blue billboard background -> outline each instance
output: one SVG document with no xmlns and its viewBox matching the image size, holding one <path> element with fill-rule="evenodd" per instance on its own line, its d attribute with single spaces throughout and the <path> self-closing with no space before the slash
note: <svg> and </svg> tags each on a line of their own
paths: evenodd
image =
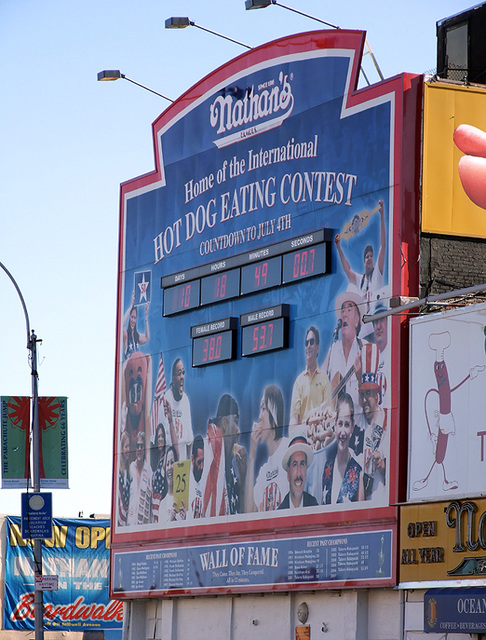
<svg viewBox="0 0 486 640">
<path fill-rule="evenodd" d="M 364 247 L 372 245 L 376 269 L 381 246 L 384 253 L 380 295 L 389 290 L 392 257 L 394 154 L 394 98 L 393 93 L 348 109 L 347 96 L 352 87 L 352 62 L 357 50 L 343 48 L 287 55 L 242 69 L 243 65 L 196 99 L 191 105 L 162 120 L 156 136 L 161 165 L 161 182 L 137 190 L 137 182 L 126 189 L 122 209 L 122 252 L 120 256 L 117 447 L 115 465 L 116 533 L 145 530 L 170 534 L 182 514 L 185 526 L 208 524 L 204 490 L 215 454 L 211 449 L 209 434 L 222 395 L 231 394 L 239 408 L 239 442 L 254 470 L 255 480 L 270 457 L 267 445 L 259 443 L 254 459 L 250 456 L 252 424 L 259 421 L 262 395 L 267 385 L 278 385 L 284 401 L 283 434 L 287 445 L 296 432 L 289 428 L 292 392 L 296 379 L 306 368 L 304 340 L 311 324 L 320 331 L 318 366 L 322 369 L 333 344 L 341 340 L 337 296 L 354 288 L 332 240 L 326 247 L 332 256 L 329 273 L 163 318 L 161 279 L 201 265 L 223 263 L 228 258 L 323 229 L 333 235 L 342 233 L 357 215 L 362 221 L 357 233 L 341 238 L 341 247 L 351 270 L 360 275 L 364 270 Z M 281 304 L 289 305 L 289 348 L 248 358 L 241 357 L 241 330 L 237 331 L 236 357 L 232 361 L 193 369 L 191 327 Z M 155 398 L 162 385 L 164 398 L 171 394 L 172 368 L 179 358 L 184 372 L 183 393 L 187 401 L 178 418 L 191 424 L 180 426 L 180 459 L 190 459 L 178 478 L 187 473 L 190 483 L 200 485 L 203 521 L 190 512 L 193 495 L 175 515 L 166 504 L 168 519 L 151 503 L 157 467 L 156 423 L 164 422 L 166 446 L 172 437 L 162 404 L 154 421 Z M 152 293 L 145 317 L 139 307 L 135 325 L 139 335 L 137 344 L 129 349 L 127 336 L 135 272 L 151 271 Z M 359 502 L 324 501 L 322 484 L 323 450 L 313 452 L 318 472 L 308 468 L 306 488 L 317 500 L 305 513 L 316 513 L 360 507 Z M 145 356 L 141 370 L 142 388 L 138 409 L 130 407 L 129 362 L 134 351 Z M 198 434 L 205 440 L 204 474 L 197 484 L 193 478 L 190 445 Z M 237 510 L 217 510 L 212 523 L 267 518 L 269 513 L 250 514 L 243 502 Z M 141 430 L 145 435 L 145 471 L 133 482 L 136 460 L 136 436 Z M 363 506 L 388 506 L 389 466 L 385 493 Z M 124 431 L 132 434 L 126 461 L 120 463 Z M 372 313 L 378 290 L 360 306 L 360 314 Z M 233 461 L 221 459 L 227 473 L 239 474 L 233 449 Z M 127 515 L 136 485 L 138 517 Z M 358 350 L 375 339 L 362 328 Z M 391 351 L 389 344 L 383 367 L 388 371 Z M 271 516 L 283 518 L 288 514 L 274 511 Z M 363 411 L 355 400 L 355 417 Z M 167 478 L 157 481 L 167 489 Z M 356 48 L 361 36 L 354 34 Z M 384 214 L 377 212 L 381 200 Z M 167 496 L 160 490 L 159 502 Z M 216 481 L 224 484 L 221 474 Z"/>
</svg>

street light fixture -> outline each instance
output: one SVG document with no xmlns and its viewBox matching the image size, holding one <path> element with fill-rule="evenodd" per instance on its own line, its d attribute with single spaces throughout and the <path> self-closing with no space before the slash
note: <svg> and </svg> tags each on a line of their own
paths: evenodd
<svg viewBox="0 0 486 640">
<path fill-rule="evenodd" d="M 114 81 L 121 78 L 126 80 L 172 103 L 174 101 L 168 97 L 138 82 L 128 77 L 119 70 L 102 70 L 97 75 L 97 81 Z"/>
<path fill-rule="evenodd" d="M 227 40 L 248 49 L 252 49 L 253 48 L 246 44 L 220 33 L 210 29 L 197 24 L 193 21 L 192 21 L 187 17 L 171 17 L 165 20 L 165 29 L 181 29 L 185 28 L 189 26 L 193 26 L 212 34 Z"/>
<path fill-rule="evenodd" d="M 9 278 L 16 290 L 21 303 L 25 318 L 27 338 L 27 349 L 31 352 L 30 361 L 32 389 L 32 435 L 33 491 L 36 493 L 40 492 L 40 462 L 41 458 L 38 401 L 37 343 L 41 341 L 30 327 L 30 320 L 22 293 L 16 281 L 4 264 L 0 262 L 0 267 Z M 44 632 L 43 623 L 44 619 L 43 602 L 43 590 L 35 588 L 34 593 L 35 633 L 35 640 L 44 640 Z M 34 571 L 35 576 L 42 576 L 43 572 L 42 561 L 42 539 L 36 537 L 33 541 Z M 27 487 L 30 480 L 30 477 L 27 482 Z"/>
<path fill-rule="evenodd" d="M 245 9 L 247 10 L 260 9 L 265 8 L 272 4 L 274 4 L 293 12 L 303 16 L 314 20 L 320 23 L 335 29 L 339 29 L 338 26 L 315 17 L 300 11 L 296 9 L 280 3 L 275 0 L 245 0 Z"/>
<path fill-rule="evenodd" d="M 275 0 L 245 0 L 245 10 L 262 9 L 272 5 L 276 5 L 283 8 L 298 14 L 335 29 L 340 29 L 338 26 L 320 19 L 314 16 L 305 13 L 283 4 Z M 364 55 L 368 54 L 370 55 L 376 70 L 381 80 L 384 80 L 384 76 L 370 47 L 367 39 L 365 39 L 365 46 L 367 50 Z M 368 85 L 370 84 L 365 72 L 361 66 L 361 71 Z"/>
</svg>

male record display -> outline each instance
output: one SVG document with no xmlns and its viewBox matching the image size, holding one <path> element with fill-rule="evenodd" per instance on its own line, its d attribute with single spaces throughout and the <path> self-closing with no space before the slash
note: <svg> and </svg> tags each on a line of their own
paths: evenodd
<svg viewBox="0 0 486 640">
<path fill-rule="evenodd" d="M 122 185 L 115 435 L 114 504 L 124 500 L 118 477 L 136 458 L 135 448 L 122 456 L 122 443 L 145 443 L 144 464 L 152 469 L 152 487 L 137 497 L 145 515 L 135 523 L 121 520 L 113 523 L 113 553 L 137 543 L 180 545 L 181 531 L 187 548 L 230 533 L 249 545 L 256 534 L 280 536 L 283 531 L 315 530 L 344 520 L 359 522 L 387 521 L 393 536 L 396 527 L 395 492 L 397 424 L 393 380 L 379 382 L 387 390 L 386 474 L 383 491 L 355 491 L 352 501 L 328 486 L 325 471 L 331 463 L 337 484 L 343 467 L 348 476 L 362 469 L 354 449 L 339 434 L 338 391 L 347 392 L 346 410 L 356 423 L 363 410 L 357 399 L 362 379 L 361 351 L 375 342 L 373 325 L 362 323 L 376 292 L 352 290 L 348 272 L 361 273 L 364 249 L 379 256 L 381 294 L 389 297 L 401 287 L 399 230 L 407 221 L 397 194 L 403 187 L 395 165 L 401 152 L 402 103 L 412 88 L 411 78 L 402 77 L 355 94 L 363 32 L 339 31 L 295 35 L 250 51 L 209 75 L 169 108 L 153 123 L 158 170 Z M 148 310 L 149 336 L 128 359 L 123 356 L 123 319 L 133 291 L 133 273 L 143 271 L 162 287 L 157 296 L 154 288 Z M 175 468 L 186 459 L 187 495 L 176 503 Z M 389 348 L 382 371 L 391 371 L 390 360 L 397 347 L 390 321 L 387 326 Z M 299 387 L 305 412 L 291 412 L 296 378 L 305 380 Z M 301 346 L 318 336 L 311 360 Z M 333 238 L 339 234 L 346 261 L 340 260 Z M 288 456 L 288 443 L 297 438 L 300 448 Z M 176 398 L 184 398 L 184 408 L 175 417 Z M 333 365 L 341 351 L 346 370 Z M 389 584 L 392 574 L 380 575 L 381 584 Z M 289 508 L 278 508 L 289 492 Z M 189 471 L 198 454 L 197 473 Z M 197 493 L 197 516 L 191 503 Z"/>
</svg>

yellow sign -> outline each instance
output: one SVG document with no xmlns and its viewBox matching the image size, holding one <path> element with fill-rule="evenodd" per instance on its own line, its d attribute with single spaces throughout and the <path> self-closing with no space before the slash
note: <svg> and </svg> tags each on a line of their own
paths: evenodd
<svg viewBox="0 0 486 640">
<path fill-rule="evenodd" d="M 475 500 L 456 500 L 449 502 L 426 503 L 402 506 L 400 512 L 400 583 L 410 582 L 486 578 L 486 498 Z"/>
<path fill-rule="evenodd" d="M 472 201 L 465 191 L 459 175 L 459 161 L 466 155 L 454 144 L 454 133 L 459 125 L 470 125 L 486 133 L 486 87 L 456 85 L 443 82 L 425 83 L 424 90 L 423 181 L 422 216 L 422 232 L 486 238 L 486 210 Z M 486 191 L 486 182 L 483 176 L 480 186 Z M 483 162 L 479 157 L 478 162 Z"/>
<path fill-rule="evenodd" d="M 173 490 L 174 500 L 177 506 L 177 510 L 180 511 L 181 507 L 186 511 L 188 510 L 189 498 L 189 485 L 190 463 L 189 459 L 184 461 L 174 463 L 174 486 Z"/>
</svg>

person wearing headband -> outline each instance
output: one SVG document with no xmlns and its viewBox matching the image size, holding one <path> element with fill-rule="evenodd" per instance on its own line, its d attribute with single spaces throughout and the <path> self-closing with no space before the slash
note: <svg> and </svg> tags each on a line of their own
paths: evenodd
<svg viewBox="0 0 486 640">
<path fill-rule="evenodd" d="M 287 480 L 285 472 L 281 467 L 281 461 L 288 444 L 288 437 L 283 437 L 284 403 L 282 392 L 277 385 L 269 385 L 264 388 L 260 404 L 259 420 L 253 424 L 250 442 L 249 460 L 247 478 L 245 512 L 268 511 L 277 509 L 281 503 L 287 489 Z M 255 482 L 255 463 L 257 448 L 260 443 L 266 444 L 268 451 L 268 458 L 259 471 Z"/>
</svg>

